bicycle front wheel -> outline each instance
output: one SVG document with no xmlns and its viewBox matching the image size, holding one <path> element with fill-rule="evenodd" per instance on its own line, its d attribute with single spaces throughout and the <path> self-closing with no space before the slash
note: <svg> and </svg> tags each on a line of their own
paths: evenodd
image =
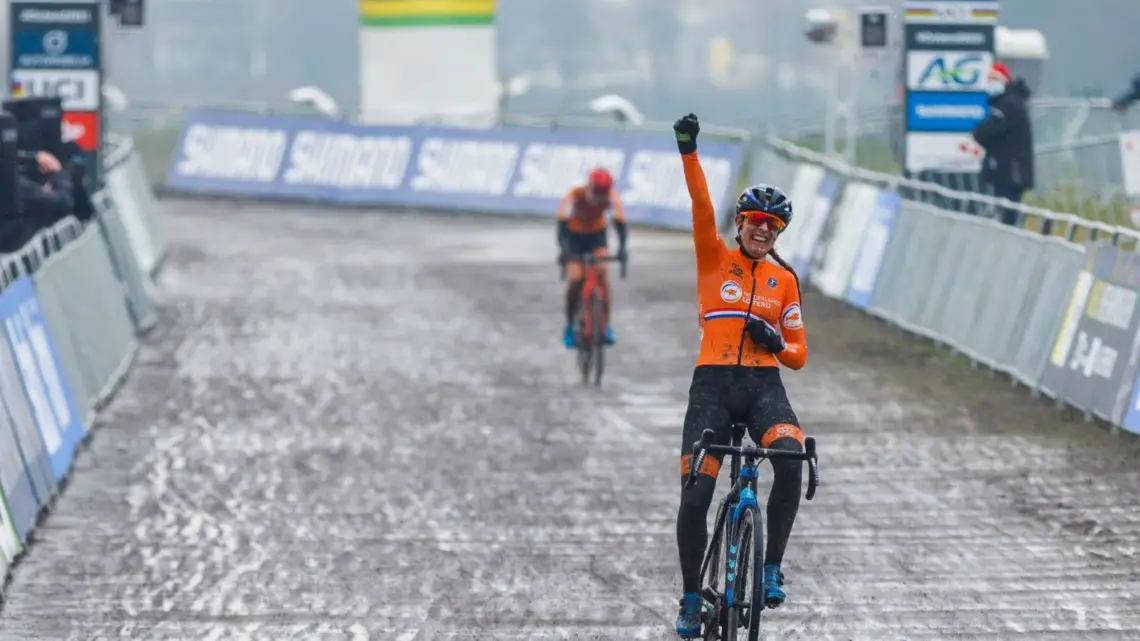
<svg viewBox="0 0 1140 641">
<path fill-rule="evenodd" d="M 764 530 L 763 517 L 757 509 L 750 506 L 743 509 L 733 535 L 730 558 L 734 561 L 733 585 L 733 604 L 729 611 L 727 624 L 729 638 L 737 638 L 736 634 L 741 626 L 747 629 L 747 641 L 756 641 L 760 640 L 761 618 L 765 601 L 763 568 L 764 554 Z"/>
</svg>

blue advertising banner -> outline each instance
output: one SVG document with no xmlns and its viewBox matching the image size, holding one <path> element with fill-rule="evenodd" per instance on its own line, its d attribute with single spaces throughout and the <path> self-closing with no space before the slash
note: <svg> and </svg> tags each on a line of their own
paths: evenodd
<svg viewBox="0 0 1140 641">
<path fill-rule="evenodd" d="M 999 12 L 999 2 L 995 0 L 905 0 L 902 13 L 904 38 L 903 69 L 905 101 L 907 108 L 905 123 L 904 167 L 908 172 L 939 171 L 977 173 L 981 168 L 970 132 L 988 114 L 987 85 L 989 72 L 995 61 L 995 33 Z"/>
<path fill-rule="evenodd" d="M 20 367 L 11 342 L 6 338 L 0 341 L 0 393 L 14 439 L 29 480 L 38 507 L 45 505 L 54 493 L 56 480 L 51 461 L 27 393 Z M 7 327 L 9 321 L 20 314 L 20 308 L 28 293 L 27 287 L 9 287 L 0 292 L 0 323 Z M 20 278 L 26 281 L 27 277 Z"/>
<path fill-rule="evenodd" d="M 691 203 L 672 134 L 516 127 L 504 127 L 487 130 L 441 127 L 369 126 L 319 117 L 282 117 L 200 110 L 189 113 L 168 170 L 167 187 L 184 192 L 297 199 L 344 204 L 388 206 L 413 206 L 482 212 L 555 215 L 560 199 L 596 166 L 606 166 L 613 174 L 629 221 L 689 230 L 691 226 Z M 743 145 L 736 141 L 701 140 L 699 152 L 714 203 L 728 202 L 741 162 Z"/>
<path fill-rule="evenodd" d="M 907 96 L 907 126 L 910 131 L 939 132 L 971 132 L 988 113 L 988 95 L 984 93 L 962 92 L 910 92 Z"/>
<path fill-rule="evenodd" d="M 886 248 L 890 239 L 901 202 L 901 197 L 895 191 L 879 190 L 875 210 L 864 233 L 859 252 L 855 262 L 846 295 L 847 303 L 861 309 L 866 309 L 870 306 L 876 281 Z"/>
<path fill-rule="evenodd" d="M 58 353 L 48 331 L 31 279 L 22 275 L 8 287 L 0 298 L 0 317 L 23 382 L 23 387 L 48 456 L 55 481 L 61 480 L 70 467 L 76 448 L 85 435 L 71 391 L 63 376 Z"/>
<path fill-rule="evenodd" d="M 785 257 L 800 277 L 806 279 L 813 266 L 821 238 L 828 223 L 835 202 L 838 198 L 842 184 L 837 177 L 829 173 L 825 173 L 820 180 L 815 197 L 809 204 L 810 208 L 800 222 L 804 227 L 792 254 Z"/>
<path fill-rule="evenodd" d="M 1140 374 L 1133 382 L 1133 387 L 1130 401 L 1122 421 L 1121 427 L 1126 430 L 1136 434 L 1140 434 Z"/>
<path fill-rule="evenodd" d="M 103 116 L 102 107 L 101 0 L 9 0 L 9 69 L 8 87 L 11 98 L 44 97 L 60 97 L 63 110 L 63 140 L 78 143 L 87 166 L 85 182 L 93 192 L 100 181 L 101 163 L 95 162 L 101 156 Z"/>
<path fill-rule="evenodd" d="M 39 508 L 39 504 L 29 469 L 25 464 L 24 454 L 17 438 L 17 433 L 5 394 L 6 389 L 0 389 L 0 397 L 5 401 L 0 416 L 0 489 L 6 498 L 11 525 L 15 530 L 19 541 L 24 542 L 35 523 Z"/>
<path fill-rule="evenodd" d="M 99 62 L 99 56 L 96 33 L 90 30 L 40 29 L 32 29 L 20 30 L 13 34 L 13 68 L 34 69 L 97 69 Z"/>
</svg>

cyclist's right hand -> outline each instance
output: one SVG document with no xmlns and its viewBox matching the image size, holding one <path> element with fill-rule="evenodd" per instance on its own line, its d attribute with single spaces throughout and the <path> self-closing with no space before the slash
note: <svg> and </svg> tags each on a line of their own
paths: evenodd
<svg viewBox="0 0 1140 641">
<path fill-rule="evenodd" d="M 673 128 L 680 153 L 685 154 L 691 153 L 695 151 L 697 146 L 697 137 L 700 129 L 698 119 L 695 114 L 691 113 L 675 121 Z"/>
</svg>

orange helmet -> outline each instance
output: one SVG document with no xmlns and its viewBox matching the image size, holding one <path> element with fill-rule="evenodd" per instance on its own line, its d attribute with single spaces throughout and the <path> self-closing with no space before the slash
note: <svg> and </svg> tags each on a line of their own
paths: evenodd
<svg viewBox="0 0 1140 641">
<path fill-rule="evenodd" d="M 612 189 L 614 182 L 612 175 L 605 168 L 599 167 L 590 172 L 588 179 L 588 185 L 591 190 L 600 194 L 606 194 Z"/>
</svg>

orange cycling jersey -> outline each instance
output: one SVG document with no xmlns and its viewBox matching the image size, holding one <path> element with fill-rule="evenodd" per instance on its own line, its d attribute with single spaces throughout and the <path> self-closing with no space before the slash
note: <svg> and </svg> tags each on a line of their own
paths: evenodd
<svg viewBox="0 0 1140 641">
<path fill-rule="evenodd" d="M 596 203 L 589 201 L 587 194 L 588 186 L 578 186 L 569 190 L 560 202 L 558 220 L 567 222 L 568 231 L 575 234 L 590 234 L 602 231 L 606 227 L 605 213 L 613 206 L 613 221 L 624 221 L 624 215 L 621 202 L 616 191 L 611 189 L 607 197 Z"/>
<path fill-rule="evenodd" d="M 754 260 L 742 254 L 739 249 L 729 250 L 717 235 L 714 209 L 698 156 L 694 153 L 682 155 L 685 177 L 692 204 L 692 230 L 696 256 L 698 308 L 700 317 L 701 339 L 697 365 L 739 365 L 755 367 L 777 367 L 780 363 L 792 369 L 800 369 L 806 363 L 807 349 L 798 288 L 794 275 L 782 267 L 767 260 Z M 743 325 L 751 319 L 760 319 L 774 327 L 779 327 L 787 348 L 775 355 L 753 343 Z"/>
</svg>

